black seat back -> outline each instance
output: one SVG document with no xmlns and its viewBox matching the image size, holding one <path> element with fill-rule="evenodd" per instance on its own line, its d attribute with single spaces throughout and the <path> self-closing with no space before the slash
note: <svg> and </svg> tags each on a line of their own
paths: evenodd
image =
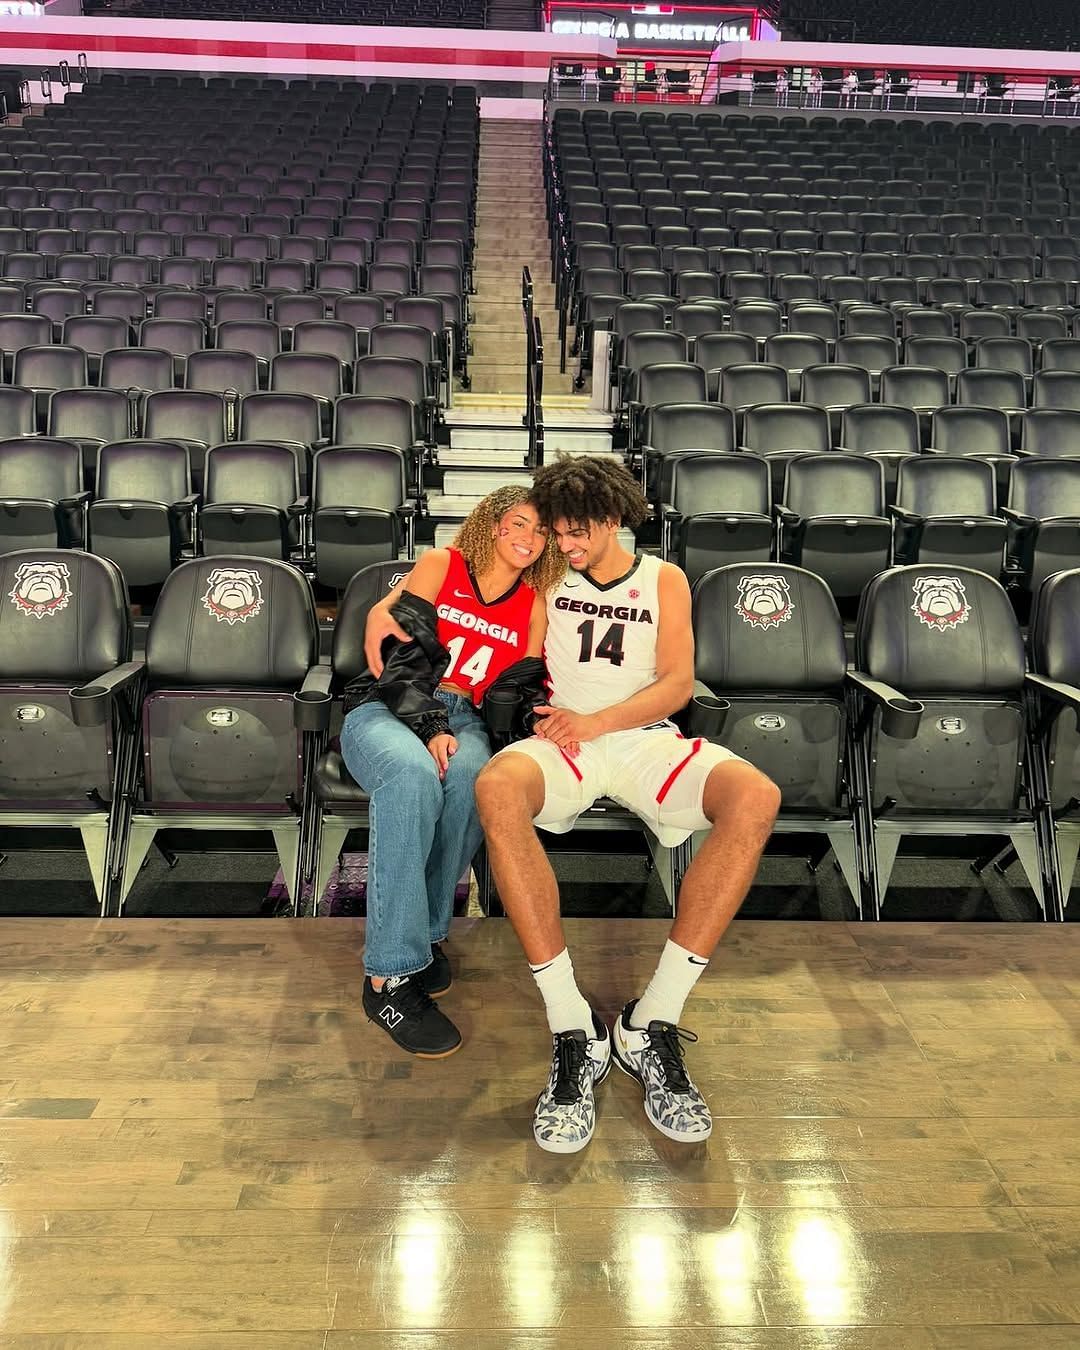
<svg viewBox="0 0 1080 1350">
<path fill-rule="evenodd" d="M 824 581 L 811 573 L 790 565 L 736 563 L 710 571 L 693 588 L 696 677 L 732 705 L 717 740 L 764 771 L 783 791 L 783 808 L 831 814 L 841 811 L 846 753 L 845 713 L 842 693 L 846 661 L 843 629 L 836 605 Z"/>
<path fill-rule="evenodd" d="M 966 568 L 918 565 L 890 569 L 871 580 L 863 592 L 856 629 L 856 666 L 925 706 L 915 738 L 897 740 L 881 732 L 880 713 L 875 713 L 872 728 L 873 806 L 915 813 L 999 813 L 1019 810 L 1025 717 L 1019 700 L 1025 672 L 1024 648 L 1017 620 L 1004 589 L 985 573 Z"/>
<path fill-rule="evenodd" d="M 0 555 L 0 802 L 10 805 L 28 801 L 89 809 L 91 792 L 107 797 L 112 776 L 112 726 L 79 728 L 73 720 L 67 691 L 95 679 L 131 657 L 131 622 L 127 596 L 120 572 L 112 562 L 74 551 L 40 547 Z"/>
<path fill-rule="evenodd" d="M 1030 628 L 1030 649 L 1032 670 L 1053 680 L 1075 687 L 1080 685 L 1080 624 L 1077 620 L 1080 609 L 1080 568 L 1055 573 L 1046 579 L 1039 590 Z M 1050 771 L 1050 796 L 1053 809 L 1059 812 L 1080 795 L 1080 729 L 1070 710 L 1049 703 L 1054 714 L 1049 723 L 1047 748 Z"/>
<path fill-rule="evenodd" d="M 365 628 L 369 610 L 410 573 L 412 564 L 408 562 L 384 561 L 366 566 L 352 577 L 340 603 L 333 636 L 332 659 L 336 683 L 340 686 L 364 673 L 366 666 L 363 649 Z"/>
<path fill-rule="evenodd" d="M 224 555 L 182 563 L 167 576 L 152 617 L 147 639 L 146 656 L 150 689 L 143 711 L 145 800 L 163 809 L 202 806 L 254 807 L 293 813 L 301 788 L 301 751 L 293 721 L 292 698 L 317 656 L 317 620 L 309 583 L 299 570 L 279 561 Z"/>
</svg>

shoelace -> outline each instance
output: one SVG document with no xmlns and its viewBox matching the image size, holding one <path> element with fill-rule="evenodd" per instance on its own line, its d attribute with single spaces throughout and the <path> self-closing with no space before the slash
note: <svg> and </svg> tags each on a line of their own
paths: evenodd
<svg viewBox="0 0 1080 1350">
<path fill-rule="evenodd" d="M 410 1015 L 422 1015 L 435 1007 L 434 1001 L 414 978 L 404 977 L 401 982 L 392 986 L 390 980 L 384 986 L 383 993 L 388 994 L 402 1011 Z"/>
<path fill-rule="evenodd" d="M 581 1098 L 581 1080 L 586 1058 L 586 1045 L 571 1033 L 562 1033 L 555 1037 L 555 1050 L 556 1070 L 555 1081 L 551 1095 L 553 1101 L 561 1105 L 571 1105 Z"/>
<path fill-rule="evenodd" d="M 652 1023 L 648 1031 L 650 1047 L 655 1051 L 663 1071 L 666 1089 L 674 1093 L 685 1094 L 691 1090 L 691 1084 L 684 1064 L 682 1042 L 693 1043 L 698 1041 L 696 1034 L 675 1025 Z"/>
</svg>

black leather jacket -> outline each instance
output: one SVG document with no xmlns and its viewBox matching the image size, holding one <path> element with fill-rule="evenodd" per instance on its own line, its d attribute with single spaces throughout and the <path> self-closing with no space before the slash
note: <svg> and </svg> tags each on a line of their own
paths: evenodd
<svg viewBox="0 0 1080 1350">
<path fill-rule="evenodd" d="M 344 693 L 344 713 L 373 700 L 379 700 L 426 744 L 433 736 L 449 733 L 448 709 L 434 694 L 449 664 L 449 651 L 437 640 L 437 611 L 429 601 L 404 591 L 392 607 L 391 614 L 413 641 L 386 640 L 383 672 L 377 680 L 367 671 L 346 685 Z M 489 729 L 494 749 L 532 734 L 532 714 L 536 707 L 547 703 L 546 668 L 540 658 L 526 657 L 513 664 L 487 689 L 480 711 Z"/>
</svg>

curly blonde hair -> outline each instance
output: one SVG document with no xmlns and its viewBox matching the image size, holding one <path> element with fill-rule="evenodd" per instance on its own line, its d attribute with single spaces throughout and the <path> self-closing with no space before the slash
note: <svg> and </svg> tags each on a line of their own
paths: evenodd
<svg viewBox="0 0 1080 1350">
<path fill-rule="evenodd" d="M 526 503 L 535 506 L 530 489 L 522 486 L 506 485 L 490 493 L 480 501 L 460 527 L 451 545 L 461 553 L 478 577 L 492 567 L 495 555 L 494 532 L 503 515 L 514 507 Z M 522 574 L 522 580 L 540 594 L 544 594 L 560 582 L 566 570 L 566 562 L 553 537 L 549 535 L 543 552 Z"/>
</svg>

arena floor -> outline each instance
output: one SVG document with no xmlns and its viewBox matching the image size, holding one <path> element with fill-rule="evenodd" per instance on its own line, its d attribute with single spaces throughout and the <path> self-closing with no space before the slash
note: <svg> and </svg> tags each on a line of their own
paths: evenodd
<svg viewBox="0 0 1080 1350">
<path fill-rule="evenodd" d="M 1080 1345 L 1080 934 L 1066 926 L 737 922 L 702 982 L 687 1021 L 702 1039 L 687 1055 L 717 1117 L 710 1144 L 687 1151 L 647 1127 L 635 1083 L 615 1073 L 601 1089 L 598 1134 L 587 1152 L 570 1159 L 543 1154 L 531 1143 L 530 1111 L 549 1059 L 539 1002 L 507 922 L 459 920 L 450 945 L 459 980 L 443 1004 L 467 1034 L 463 1051 L 445 1062 L 411 1062 L 363 1020 L 358 997 L 359 921 L 50 920 L 6 919 L 0 965 L 0 1350 L 233 1350 L 501 1350 L 505 1347 L 751 1347 L 755 1350 L 1029 1350 Z M 609 1015 L 647 980 L 667 929 L 660 920 L 571 920 L 568 933 L 582 985 Z"/>
</svg>

